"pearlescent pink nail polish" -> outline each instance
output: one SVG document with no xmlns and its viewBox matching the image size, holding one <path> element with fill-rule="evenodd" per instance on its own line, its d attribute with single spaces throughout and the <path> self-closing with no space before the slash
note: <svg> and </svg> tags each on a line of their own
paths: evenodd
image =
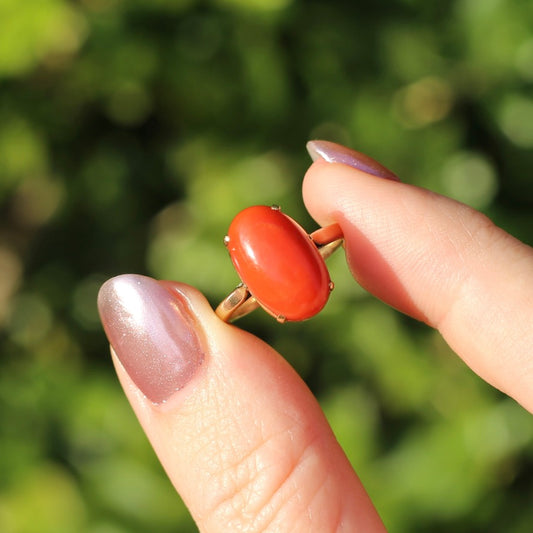
<svg viewBox="0 0 533 533">
<path fill-rule="evenodd" d="M 154 279 L 145 276 L 129 274 L 115 277 L 107 281 L 100 290 L 98 298 L 98 306 L 102 322 L 109 342 L 132 380 L 148 399 L 155 403 L 164 402 L 175 392 L 184 387 L 192 378 L 204 359 L 204 351 L 197 333 L 198 326 L 185 297 L 177 291 L 170 291 Z"/>
<path fill-rule="evenodd" d="M 370 157 L 362 153 L 329 141 L 317 140 L 307 142 L 307 149 L 313 161 L 321 159 L 331 163 L 341 163 L 375 176 L 396 181 L 400 181 L 398 177 L 385 167 Z"/>
</svg>

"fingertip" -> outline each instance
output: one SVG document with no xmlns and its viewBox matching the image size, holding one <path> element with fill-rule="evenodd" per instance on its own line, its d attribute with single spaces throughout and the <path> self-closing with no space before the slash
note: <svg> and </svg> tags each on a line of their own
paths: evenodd
<svg viewBox="0 0 533 533">
<path fill-rule="evenodd" d="M 209 337 L 206 332 L 212 330 L 216 324 L 213 320 L 212 311 L 204 297 L 192 287 L 174 282 L 160 282 L 150 277 L 132 274 L 127 274 L 112 278 L 103 285 L 98 296 L 98 306 L 103 326 L 111 346 L 124 370 L 146 398 L 155 404 L 165 403 L 177 392 L 185 388 L 205 363 Z"/>
<path fill-rule="evenodd" d="M 304 203 L 308 211 L 318 224 L 325 226 L 337 222 L 334 218 L 334 205 L 335 191 L 337 188 L 336 179 L 331 180 L 325 188 L 324 183 L 328 176 L 335 177 L 335 169 L 340 165 L 333 163 L 328 163 L 321 159 L 317 159 L 308 169 L 304 176 L 302 184 L 302 195 Z"/>
<path fill-rule="evenodd" d="M 531 322 L 531 278 L 533 255 L 531 248 L 512 237 L 479 212 L 457 201 L 415 186 L 377 179 L 343 165 L 315 162 L 306 174 L 303 186 L 304 199 L 309 212 L 320 224 L 339 223 L 343 229 L 348 265 L 355 279 L 367 290 L 390 305 L 438 329 L 453 350 L 464 359 L 471 368 L 487 381 L 514 397 L 530 410 L 533 403 L 531 392 L 530 349 L 526 332 Z"/>
<path fill-rule="evenodd" d="M 329 163 L 319 159 L 309 167 L 304 177 L 302 185 L 302 193 L 304 202 L 311 216 L 321 225 L 325 225 L 337 222 L 342 225 L 341 214 L 350 215 L 356 209 L 363 209 L 365 205 L 357 202 L 358 198 L 364 198 L 367 194 L 372 193 L 372 199 L 377 205 L 384 202 L 387 198 L 380 199 L 379 195 L 388 191 L 395 191 L 397 187 L 408 187 L 399 181 L 381 178 L 345 164 L 335 162 Z M 372 207 L 367 201 L 368 209 Z"/>
</svg>

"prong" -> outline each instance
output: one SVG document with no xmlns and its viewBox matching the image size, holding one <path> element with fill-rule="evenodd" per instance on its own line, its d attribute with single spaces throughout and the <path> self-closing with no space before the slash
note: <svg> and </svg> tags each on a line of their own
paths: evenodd
<svg viewBox="0 0 533 533">
<path fill-rule="evenodd" d="M 271 205 L 271 209 L 277 211 L 281 211 L 281 207 L 279 205 L 273 204 L 275 205 Z"/>
<path fill-rule="evenodd" d="M 287 319 L 286 318 L 286 317 L 282 315 L 280 315 L 276 316 L 276 318 L 277 322 L 281 323 L 285 323 Z"/>
<path fill-rule="evenodd" d="M 333 292 L 333 290 L 335 286 L 333 281 L 330 281 L 328 285 L 330 293 L 332 290 Z"/>
<path fill-rule="evenodd" d="M 223 240 L 224 244 L 227 247 L 228 246 L 230 241 L 230 237 L 227 235 L 226 235 Z"/>
</svg>

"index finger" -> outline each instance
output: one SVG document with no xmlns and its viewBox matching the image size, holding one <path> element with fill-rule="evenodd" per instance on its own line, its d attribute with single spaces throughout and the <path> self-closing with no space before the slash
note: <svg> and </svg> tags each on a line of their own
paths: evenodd
<svg viewBox="0 0 533 533">
<path fill-rule="evenodd" d="M 327 163 L 322 160 L 312 165 L 305 178 L 303 188 L 304 200 L 311 215 L 321 224 L 338 222 L 344 231 L 348 264 L 355 278 L 369 291 L 396 308 L 437 328 L 451 347 L 482 378 L 513 397 L 529 410 L 533 409 L 533 250 L 494 225 L 487 217 L 463 204 L 419 188 L 388 179 L 382 179 L 352 166 L 344 150 L 342 163 Z"/>
</svg>

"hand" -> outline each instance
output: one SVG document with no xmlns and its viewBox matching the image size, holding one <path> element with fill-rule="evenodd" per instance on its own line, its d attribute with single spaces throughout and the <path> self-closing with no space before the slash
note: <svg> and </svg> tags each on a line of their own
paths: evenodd
<svg viewBox="0 0 533 533">
<path fill-rule="evenodd" d="M 113 350 L 113 359 L 122 385 L 163 466 L 203 532 L 254 531 L 352 531 L 375 532 L 385 529 L 356 475 L 336 441 L 315 399 L 293 369 L 272 348 L 253 336 L 218 319 L 204 298 L 195 289 L 179 283 L 159 282 L 142 276 L 126 275 L 107 281 L 99 296 L 100 313 Z M 337 221 L 343 228 L 348 264 L 354 276 L 362 286 L 392 306 L 437 328 L 452 348 L 481 377 L 520 402 L 527 409 L 533 409 L 533 250 L 493 225 L 485 216 L 450 199 L 395 181 L 389 172 L 365 157 L 329 143 L 317 143 L 312 150 L 318 161 L 309 169 L 303 184 L 304 201 L 310 213 L 323 226 Z"/>
</svg>

